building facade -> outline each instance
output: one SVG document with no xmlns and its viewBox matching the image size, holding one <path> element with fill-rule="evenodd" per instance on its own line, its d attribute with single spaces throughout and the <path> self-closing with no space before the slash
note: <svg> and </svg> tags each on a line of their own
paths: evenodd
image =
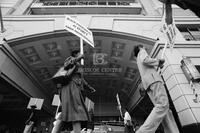
<svg viewBox="0 0 200 133">
<path fill-rule="evenodd" d="M 48 132 L 50 130 L 56 109 L 52 104 L 53 98 L 57 91 L 51 79 L 53 75 L 73 49 L 78 49 L 80 46 L 80 39 L 76 36 L 69 32 L 64 28 L 65 20 L 65 16 L 68 15 L 75 19 L 92 31 L 94 38 L 95 48 L 90 47 L 87 43 L 84 42 L 85 60 L 85 79 L 97 90 L 95 94 L 88 95 L 95 103 L 95 122 L 100 123 L 103 121 L 114 123 L 120 121 L 120 114 L 117 105 L 116 94 L 119 94 L 122 106 L 128 108 L 135 122 L 141 125 L 153 107 L 147 96 L 143 97 L 140 92 L 141 84 L 136 62 L 133 56 L 133 47 L 138 44 L 144 45 L 149 53 L 154 57 L 160 58 L 165 44 L 165 39 L 160 29 L 163 12 L 161 3 L 157 0 L 77 0 L 3 0 L 0 2 L 3 19 L 1 36 L 0 67 L 1 77 L 0 100 L 1 114 L 5 114 L 9 117 L 2 117 L 1 124 L 4 122 L 8 125 L 17 125 L 12 128 L 18 128 L 23 129 L 23 124 L 16 124 L 16 121 L 24 122 L 31 111 L 26 108 L 31 97 L 45 99 L 41 110 L 36 110 L 38 133 L 39 130 Z M 200 103 L 198 98 L 200 86 L 198 82 L 191 83 L 186 77 L 181 67 L 181 61 L 185 57 L 189 57 L 198 71 L 200 70 L 200 19 L 194 15 L 191 11 L 182 9 L 173 4 L 173 14 L 176 27 L 176 40 L 173 50 L 168 48 L 164 54 L 166 62 L 162 72 L 163 78 L 166 84 L 177 121 L 186 133 L 188 130 L 198 132 L 200 120 Z M 6 119 L 12 119 L 6 123 Z M 22 111 L 26 112 L 23 114 L 19 113 Z M 98 58 L 99 55 L 104 58 Z"/>
</svg>

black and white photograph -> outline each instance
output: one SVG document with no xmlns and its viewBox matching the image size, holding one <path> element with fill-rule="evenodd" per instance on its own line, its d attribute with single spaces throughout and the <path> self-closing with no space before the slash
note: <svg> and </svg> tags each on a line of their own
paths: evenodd
<svg viewBox="0 0 200 133">
<path fill-rule="evenodd" d="M 200 0 L 0 0 L 0 133 L 200 133 Z"/>
</svg>

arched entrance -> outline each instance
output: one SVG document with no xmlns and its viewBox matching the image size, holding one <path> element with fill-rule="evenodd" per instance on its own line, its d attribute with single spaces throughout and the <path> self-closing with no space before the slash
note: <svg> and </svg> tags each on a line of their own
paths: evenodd
<svg viewBox="0 0 200 133">
<path fill-rule="evenodd" d="M 150 52 L 154 44 L 154 40 L 147 38 L 135 35 L 117 32 L 102 30 L 93 30 L 94 39 L 95 45 L 95 49 L 86 44 L 84 45 L 85 57 L 85 69 L 84 67 L 85 74 L 85 78 L 91 86 L 92 86 L 96 89 L 96 93 L 88 96 L 95 102 L 95 122 L 108 121 L 118 121 L 120 116 L 119 110 L 117 110 L 116 94 L 119 93 L 121 102 L 125 106 L 131 100 L 137 100 L 138 97 L 134 99 L 130 99 L 133 95 L 137 88 L 134 88 L 134 83 L 138 80 L 139 76 L 135 60 L 133 56 L 133 47 L 138 44 L 142 44 L 146 47 L 148 52 Z M 64 60 L 68 57 L 73 49 L 79 49 L 79 38 L 63 30 L 53 32 L 22 37 L 16 39 L 8 40 L 8 44 L 14 51 L 28 68 L 30 73 L 37 79 L 44 88 L 42 88 L 42 92 L 46 93 L 46 98 L 52 100 L 55 93 L 57 93 L 55 86 L 51 80 L 51 78 L 62 64 Z"/>
</svg>

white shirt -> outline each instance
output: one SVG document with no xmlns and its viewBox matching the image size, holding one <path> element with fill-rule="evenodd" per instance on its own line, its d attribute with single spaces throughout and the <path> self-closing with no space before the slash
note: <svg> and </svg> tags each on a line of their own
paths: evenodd
<svg viewBox="0 0 200 133">
<path fill-rule="evenodd" d="M 131 121 L 131 117 L 129 113 L 126 111 L 124 117 L 124 124 L 127 124 L 127 121 Z"/>
</svg>

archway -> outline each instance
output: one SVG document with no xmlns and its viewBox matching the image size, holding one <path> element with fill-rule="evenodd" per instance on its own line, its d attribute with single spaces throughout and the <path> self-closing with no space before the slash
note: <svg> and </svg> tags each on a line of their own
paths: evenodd
<svg viewBox="0 0 200 133">
<path fill-rule="evenodd" d="M 93 48 L 88 45 L 84 45 L 85 57 L 85 73 L 84 77 L 88 82 L 92 86 L 98 91 L 94 94 L 88 96 L 95 102 L 95 121 L 117 121 L 120 116 L 119 112 L 117 109 L 116 94 L 119 93 L 122 104 L 125 105 L 135 90 L 133 85 L 138 79 L 138 73 L 136 64 L 135 60 L 133 56 L 133 50 L 134 46 L 138 44 L 143 44 L 146 48 L 149 53 L 153 47 L 155 41 L 151 39 L 136 35 L 110 31 L 104 30 L 92 30 L 93 32 L 95 44 L 95 48 Z M 48 98 L 52 99 L 54 94 L 57 93 L 55 86 L 51 80 L 51 78 L 62 64 L 66 57 L 68 57 L 73 49 L 79 49 L 79 38 L 63 30 L 53 32 L 40 34 L 29 36 L 8 40 L 8 44 L 15 52 L 29 69 L 30 73 L 32 73 L 38 80 L 41 84 L 45 86 L 42 91 L 46 93 Z M 100 58 L 97 56 L 100 55 Z"/>
</svg>

